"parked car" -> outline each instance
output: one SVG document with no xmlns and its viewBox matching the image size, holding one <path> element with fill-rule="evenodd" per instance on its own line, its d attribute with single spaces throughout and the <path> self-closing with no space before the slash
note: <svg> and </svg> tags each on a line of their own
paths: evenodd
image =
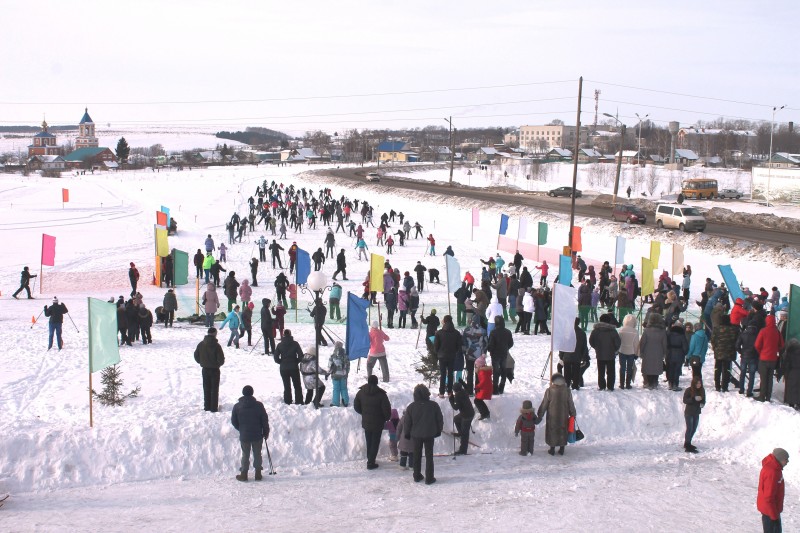
<svg viewBox="0 0 800 533">
<path fill-rule="evenodd" d="M 624 221 L 630 223 L 635 223 L 646 224 L 646 214 L 641 209 L 634 205 L 624 204 L 619 204 L 614 206 L 611 217 L 613 221 Z"/>
<path fill-rule="evenodd" d="M 379 182 L 381 177 L 379 173 L 375 172 L 371 172 L 366 175 L 366 180 L 369 182 Z"/>
<path fill-rule="evenodd" d="M 729 199 L 733 198 L 738 200 L 742 197 L 742 193 L 734 189 L 723 189 L 718 192 L 718 198 L 723 199 Z"/>
<path fill-rule="evenodd" d="M 552 197 L 560 197 L 558 196 L 571 197 L 573 194 L 573 188 L 568 186 L 565 186 L 550 190 L 547 194 Z M 582 192 L 578 189 L 574 190 L 575 197 L 582 197 Z"/>
<path fill-rule="evenodd" d="M 676 228 L 684 232 L 693 231 L 703 232 L 706 228 L 706 221 L 703 215 L 697 208 L 684 206 L 676 204 L 659 204 L 656 210 L 656 224 L 658 228 Z"/>
</svg>

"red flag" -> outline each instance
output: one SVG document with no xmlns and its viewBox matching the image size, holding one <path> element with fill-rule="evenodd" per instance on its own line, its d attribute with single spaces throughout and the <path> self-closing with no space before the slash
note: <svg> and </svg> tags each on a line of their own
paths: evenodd
<svg viewBox="0 0 800 533">
<path fill-rule="evenodd" d="M 41 264 L 48 266 L 54 266 L 55 255 L 56 237 L 44 234 L 42 236 L 42 245 Z"/>
<path fill-rule="evenodd" d="M 571 248 L 573 252 L 578 252 L 582 251 L 581 227 L 577 226 L 573 226 L 573 232 L 572 239 Z"/>
<path fill-rule="evenodd" d="M 62 202 L 65 203 L 69 202 L 69 190 L 65 188 L 62 188 Z"/>
<path fill-rule="evenodd" d="M 157 225 L 166 227 L 167 223 L 167 217 L 166 213 L 159 211 L 157 213 Z"/>
</svg>

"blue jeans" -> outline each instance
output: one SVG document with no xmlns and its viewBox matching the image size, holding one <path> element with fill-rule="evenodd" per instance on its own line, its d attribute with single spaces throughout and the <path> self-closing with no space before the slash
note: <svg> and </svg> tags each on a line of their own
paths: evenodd
<svg viewBox="0 0 800 533">
<path fill-rule="evenodd" d="M 210 328 L 214 326 L 214 313 L 205 313 L 206 319 L 206 321 L 205 326 Z"/>
<path fill-rule="evenodd" d="M 345 406 L 349 405 L 349 396 L 347 386 L 347 377 L 332 377 L 333 384 L 331 405 L 336 406 L 340 406 L 340 397 L 341 399 L 341 403 Z"/>
<path fill-rule="evenodd" d="M 63 346 L 62 337 L 61 333 L 62 331 L 62 323 L 49 323 L 49 332 L 48 349 L 52 348 L 53 342 L 53 337 L 55 332 L 57 339 L 57 345 L 60 351 Z"/>
<path fill-rule="evenodd" d="M 231 332 L 227 345 L 229 348 L 233 342 L 238 349 L 239 345 L 239 341 L 240 337 L 239 330 L 238 328 L 231 328 Z"/>
<path fill-rule="evenodd" d="M 690 445 L 693 437 L 696 431 L 699 424 L 700 414 L 685 414 L 686 430 L 685 435 L 685 439 L 684 446 Z"/>
<path fill-rule="evenodd" d="M 755 377 L 757 371 L 758 363 L 758 359 L 742 359 L 741 363 L 740 392 L 745 392 L 745 380 L 747 377 L 747 388 L 746 392 L 747 396 L 752 396 L 754 387 Z"/>
<path fill-rule="evenodd" d="M 205 282 L 206 284 L 209 283 L 210 275 L 210 269 L 204 269 L 205 278 Z"/>
<path fill-rule="evenodd" d="M 620 387 L 628 387 L 635 376 L 633 374 L 633 367 L 637 356 L 633 355 L 628 355 L 620 353 L 619 356 L 619 379 Z"/>
<path fill-rule="evenodd" d="M 764 533 L 782 533 L 782 527 L 780 515 L 777 520 L 773 520 L 768 516 L 762 514 L 762 525 Z"/>
</svg>

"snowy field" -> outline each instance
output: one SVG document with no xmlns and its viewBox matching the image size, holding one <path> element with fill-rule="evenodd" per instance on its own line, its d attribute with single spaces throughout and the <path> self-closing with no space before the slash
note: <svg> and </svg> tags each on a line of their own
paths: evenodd
<svg viewBox="0 0 800 533">
<path fill-rule="evenodd" d="M 586 372 L 587 386 L 573 395 L 585 441 L 568 446 L 565 457 L 547 455 L 542 424 L 537 429 L 535 455 L 520 458 L 512 427 L 524 399 L 538 406 L 547 385 L 549 337 L 515 337 L 516 377 L 504 394 L 490 401 L 491 421 L 475 422 L 472 440 L 482 446 L 465 458 L 436 457 L 436 485 L 422 487 L 388 458 L 388 437 L 384 436 L 377 471 L 366 472 L 360 418 L 352 409 L 284 405 L 278 368 L 260 344 L 253 352 L 225 348 L 226 362 L 221 371 L 220 413 L 203 412 L 201 373 L 191 354 L 206 330 L 182 323 L 169 330 L 153 326 L 153 344 L 121 348 L 125 388 L 141 387 L 141 395 L 119 408 L 94 407 L 94 429 L 89 429 L 86 297 L 103 299 L 129 293 L 126 265 L 133 260 L 143 273 L 152 272 L 154 211 L 167 205 L 180 229 L 169 245 L 193 254 L 210 232 L 218 243 L 226 240 L 224 224 L 235 211 L 245 214 L 247 198 L 263 180 L 333 189 L 333 195 L 370 200 L 379 214 L 394 207 L 435 235 L 439 252 L 452 244 L 463 271 L 480 272 L 479 260 L 494 254 L 500 212 L 550 223 L 549 248 L 566 244 L 568 220 L 560 215 L 387 191 L 384 186 L 340 182 L 297 173 L 297 168 L 211 168 L 182 172 L 98 174 L 57 180 L 5 175 L 0 183 L 0 229 L 10 252 L 0 267 L 3 294 L 0 376 L 0 492 L 13 494 L 0 512 L 0 527 L 7 531 L 289 531 L 441 531 L 474 520 L 500 532 L 539 524 L 551 531 L 613 530 L 618 531 L 761 531 L 755 502 L 760 460 L 776 446 L 786 448 L 794 459 L 800 456 L 800 414 L 778 403 L 762 405 L 734 393 L 709 393 L 695 442 L 702 453 L 688 456 L 683 450 L 682 393 L 642 390 L 639 376 L 633 390 L 596 391 L 596 363 Z M 578 218 L 575 223 L 584 227 L 584 254 L 613 261 L 613 239 L 620 231 L 629 238 L 626 261 L 639 267 L 653 237 L 665 242 L 660 267 L 670 270 L 669 242 L 685 244 L 685 260 L 694 270 L 692 295 L 699 295 L 706 276 L 720 280 L 717 264 L 727 264 L 750 287 L 777 285 L 784 294 L 798 273 L 756 246 L 722 243 L 704 236 L 664 233 Z M 272 430 L 269 445 L 278 475 L 245 484 L 235 481 L 240 455 L 237 433 L 230 424 L 230 410 L 248 383 L 269 412 Z M 394 407 L 403 410 L 419 377 L 413 367 L 425 345 L 415 348 L 418 330 L 391 329 L 387 350 L 392 381 L 384 386 Z M 42 294 L 37 280 L 34 301 L 10 299 L 24 265 L 37 272 L 43 232 L 57 237 L 56 267 L 45 267 Z M 30 323 L 55 296 L 69 307 L 64 351 L 46 351 L 46 319 Z M 424 256 L 424 241 L 413 239 L 388 258 L 403 272 L 420 261 L 445 273 L 443 258 Z M 783 523 L 790 532 L 800 527 L 800 472 L 790 461 Z M 359 294 L 368 263 L 357 261 L 350 238 L 339 236 L 337 246 L 348 249 L 348 279 L 342 286 Z M 227 267 L 241 280 L 248 275 L 247 261 L 257 254 L 249 237 L 229 250 Z M 300 294 L 299 325 L 289 312 L 288 325 L 303 348 L 313 344 L 313 330 L 305 307 L 310 298 Z M 444 285 L 435 285 L 420 298 L 425 307 L 446 315 L 448 303 Z M 253 300 L 274 296 L 272 281 L 277 272 L 262 263 Z M 288 236 L 309 252 L 323 245 L 324 228 Z M 194 312 L 194 272 L 189 286 L 178 288 L 179 317 Z M 160 305 L 166 290 L 139 284 L 149 309 Z M 353 365 L 349 381 L 351 400 L 366 378 L 365 365 Z M 444 436 L 436 441 L 436 453 L 452 451 L 453 439 Z M 470 207 L 481 207 L 481 224 L 471 232 Z M 60 188 L 69 188 L 71 201 L 62 208 Z M 446 400 L 439 400 L 448 425 L 452 412 Z M 706 364 L 705 384 L 712 383 L 713 364 Z M 332 324 L 329 329 L 344 338 L 344 325 Z M 336 266 L 330 260 L 323 269 L 330 278 Z M 544 189 L 558 185 L 555 178 L 539 185 Z M 376 238 L 370 229 L 366 239 L 371 248 Z M 331 349 L 322 349 L 321 361 L 326 362 Z M 782 399 L 782 385 L 777 385 L 774 398 Z M 439 179 L 428 173 L 414 178 Z"/>
</svg>

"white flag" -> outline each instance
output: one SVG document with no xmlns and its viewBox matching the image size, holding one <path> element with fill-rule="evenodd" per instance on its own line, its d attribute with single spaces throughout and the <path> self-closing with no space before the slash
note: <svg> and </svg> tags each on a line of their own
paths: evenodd
<svg viewBox="0 0 800 533">
<path fill-rule="evenodd" d="M 519 227 L 518 238 L 519 240 L 523 240 L 527 238 L 527 230 L 528 222 L 526 218 L 522 217 L 521 216 L 519 223 Z"/>
<path fill-rule="evenodd" d="M 554 357 L 556 351 L 573 352 L 576 346 L 575 324 L 575 320 L 578 315 L 578 311 L 577 292 L 576 288 L 560 284 L 553 285 L 554 291 L 552 321 L 552 336 Z"/>
</svg>

